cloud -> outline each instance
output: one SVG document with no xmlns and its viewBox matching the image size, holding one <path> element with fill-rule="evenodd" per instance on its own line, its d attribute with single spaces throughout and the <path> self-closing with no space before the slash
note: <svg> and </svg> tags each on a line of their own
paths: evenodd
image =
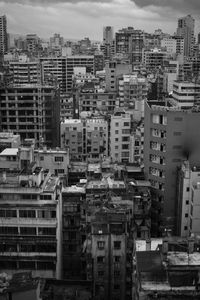
<svg viewBox="0 0 200 300">
<path fill-rule="evenodd" d="M 36 33 L 42 37 L 51 37 L 53 33 L 58 32 L 66 38 L 82 38 L 88 35 L 91 39 L 98 40 L 102 40 L 102 36 L 103 26 L 109 25 L 114 27 L 115 31 L 123 27 L 132 26 L 137 29 L 141 29 L 151 33 L 158 27 L 167 32 L 173 33 L 176 29 L 177 17 L 177 12 L 171 8 L 152 5 L 154 1 L 134 0 L 102 0 L 35 0 L 0 0 L 0 8 L 1 14 L 6 14 L 8 21 L 8 32 L 24 34 L 31 33 Z M 152 6 L 145 5 L 150 2 Z"/>
<path fill-rule="evenodd" d="M 180 12 L 182 12 L 188 14 L 193 14 L 195 15 L 199 13 L 200 7 L 200 1 L 198 0 L 131 0 L 137 5 L 142 8 L 153 6 L 159 8 L 159 7 L 163 8 L 164 7 L 174 9 Z"/>
<path fill-rule="evenodd" d="M 82 2 L 86 2 L 103 3 L 108 3 L 113 1 L 111 0 L 0 0 L 0 2 L 10 3 L 12 4 L 19 3 L 17 4 L 22 4 L 26 5 L 26 4 L 35 6 L 36 5 L 47 5 L 51 4 L 68 3 L 72 3 L 74 4 Z"/>
</svg>

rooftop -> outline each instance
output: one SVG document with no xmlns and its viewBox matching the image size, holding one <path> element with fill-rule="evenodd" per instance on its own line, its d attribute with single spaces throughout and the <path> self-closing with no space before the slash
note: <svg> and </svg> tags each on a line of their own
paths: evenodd
<svg viewBox="0 0 200 300">
<path fill-rule="evenodd" d="M 76 193 L 85 194 L 85 189 L 84 187 L 80 187 L 75 185 L 73 186 L 67 187 L 63 187 L 62 189 L 62 193 Z"/>
<path fill-rule="evenodd" d="M 178 252 L 172 251 L 174 252 L 168 252 L 167 257 L 168 265 L 171 266 L 200 266 L 200 253 L 198 252 L 196 252 L 189 254 L 186 252 Z"/>
<path fill-rule="evenodd" d="M 17 156 L 18 152 L 18 148 L 7 148 L 3 150 L 0 154 L 0 156 Z"/>
</svg>

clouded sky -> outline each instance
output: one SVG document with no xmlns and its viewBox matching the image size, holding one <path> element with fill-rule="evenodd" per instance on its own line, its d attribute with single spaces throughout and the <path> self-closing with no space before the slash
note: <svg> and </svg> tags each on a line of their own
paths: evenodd
<svg viewBox="0 0 200 300">
<path fill-rule="evenodd" d="M 98 40 L 102 40 L 102 30 L 103 26 L 108 25 L 114 26 L 115 30 L 127 26 L 132 26 L 137 29 L 143 29 L 148 32 L 152 32 L 159 27 L 165 32 L 173 33 L 176 29 L 177 25 L 177 18 L 189 14 L 196 18 L 197 31 L 200 32 L 200 0 L 0 0 L 0 9 L 1 15 L 7 14 L 8 31 L 12 33 L 26 34 L 29 33 L 36 33 L 41 37 L 49 37 L 56 32 L 61 34 L 66 38 L 82 38 L 88 35 L 91 39 Z"/>
</svg>

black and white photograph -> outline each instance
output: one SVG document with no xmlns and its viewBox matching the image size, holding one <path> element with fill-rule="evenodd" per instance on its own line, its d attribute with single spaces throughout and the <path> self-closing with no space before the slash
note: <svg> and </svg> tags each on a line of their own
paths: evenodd
<svg viewBox="0 0 200 300">
<path fill-rule="evenodd" d="M 200 300 L 200 0 L 0 0 L 0 300 Z"/>
</svg>

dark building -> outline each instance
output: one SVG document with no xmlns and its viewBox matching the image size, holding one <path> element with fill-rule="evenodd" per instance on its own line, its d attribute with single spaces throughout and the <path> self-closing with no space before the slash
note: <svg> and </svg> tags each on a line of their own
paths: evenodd
<svg viewBox="0 0 200 300">
<path fill-rule="evenodd" d="M 11 131 L 15 134 L 20 134 L 22 141 L 27 138 L 34 138 L 37 146 L 41 142 L 50 147 L 55 147 L 60 145 L 60 100 L 59 89 L 55 86 L 25 85 L 12 85 L 12 86 L 0 88 L 0 131 Z"/>
<path fill-rule="evenodd" d="M 82 226 L 85 223 L 84 218 L 83 206 L 83 202 L 85 198 L 85 188 L 75 186 L 67 187 L 62 189 L 63 209 L 63 279 L 85 279 L 86 275 L 86 270 L 85 261 L 82 254 L 83 244 L 86 238 L 85 233 Z"/>
</svg>

